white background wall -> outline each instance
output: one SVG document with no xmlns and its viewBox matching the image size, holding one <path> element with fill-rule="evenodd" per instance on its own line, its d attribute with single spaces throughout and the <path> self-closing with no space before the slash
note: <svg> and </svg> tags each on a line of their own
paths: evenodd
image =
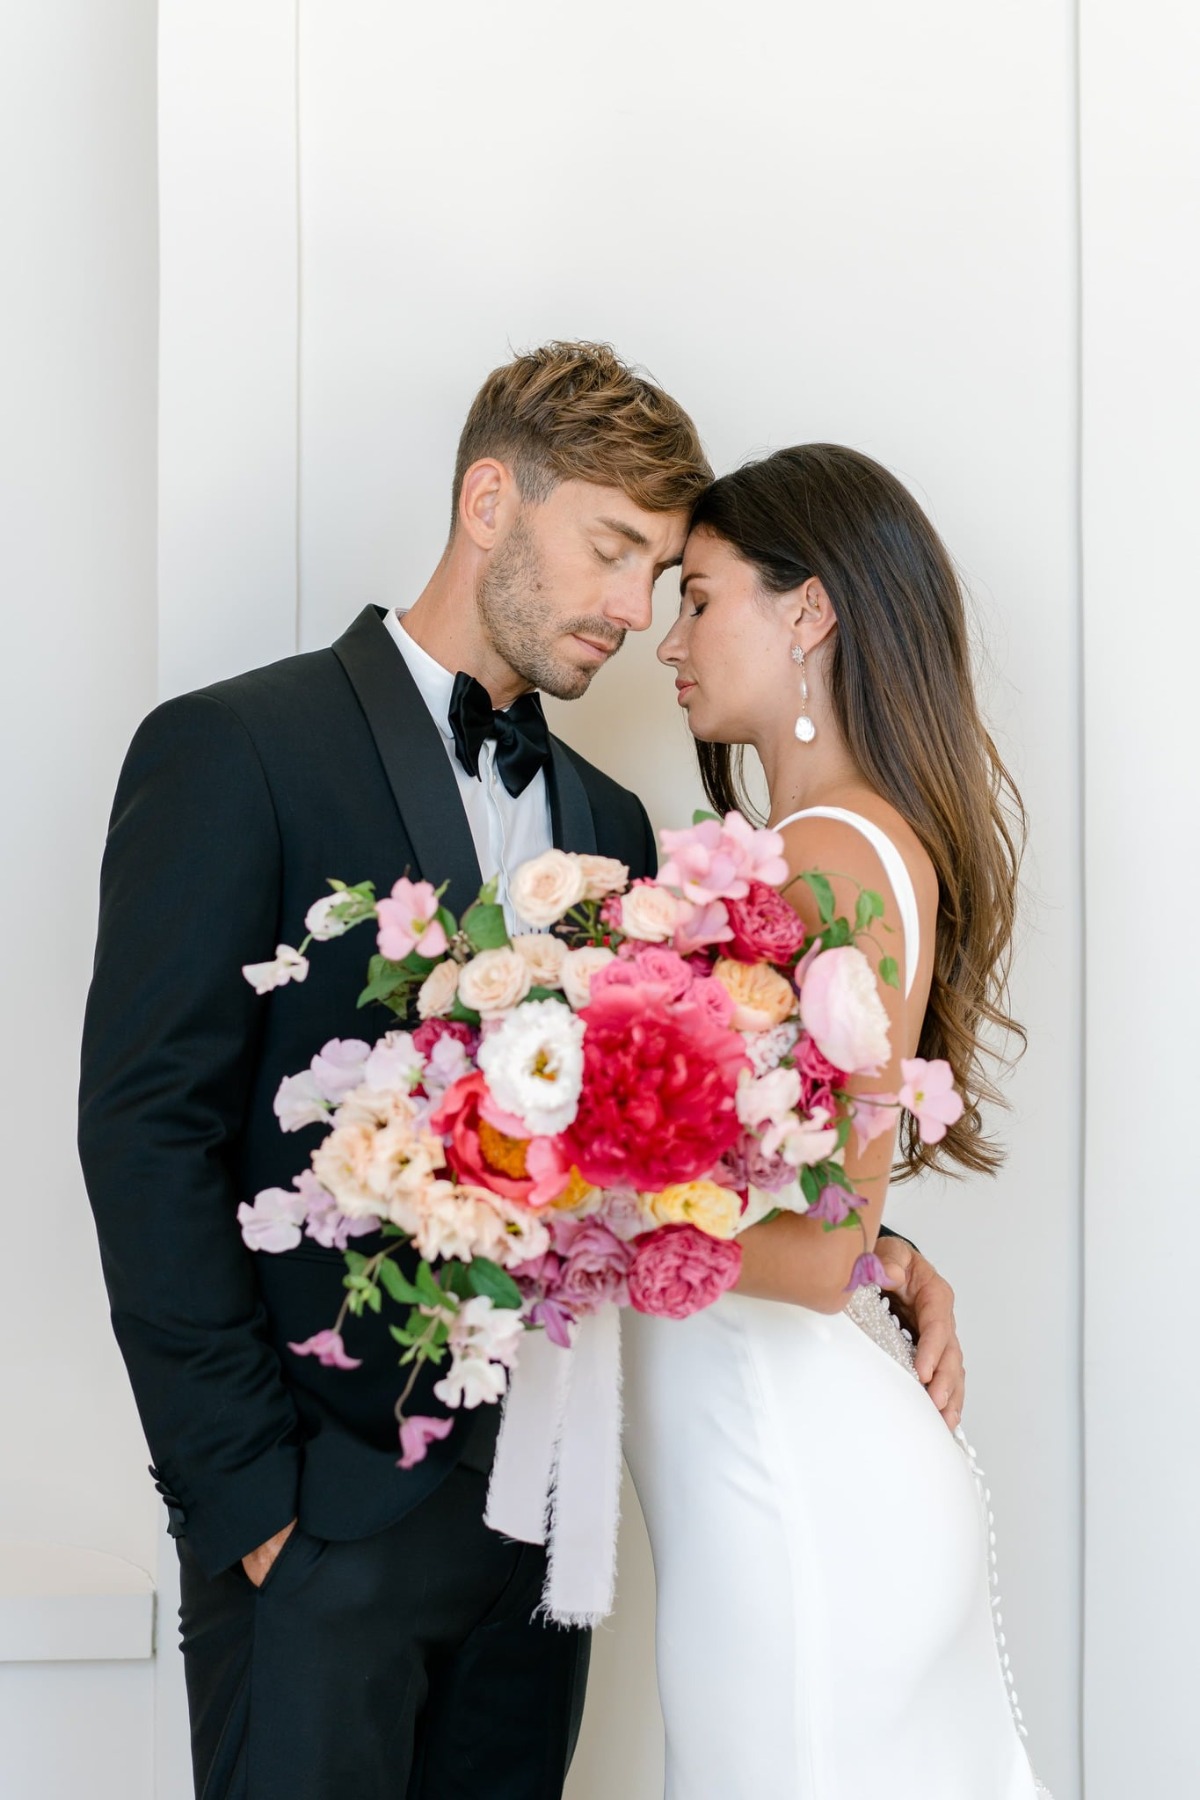
<svg viewBox="0 0 1200 1800">
<path fill-rule="evenodd" d="M 155 691 L 172 692 L 333 637 L 364 603 L 411 597 L 441 550 L 456 430 L 480 378 L 509 352 L 552 335 L 607 337 L 690 405 L 718 467 L 784 442 L 827 437 L 855 444 L 893 466 L 929 506 L 971 586 L 987 651 L 988 706 L 1031 808 L 1032 844 L 1014 997 L 1032 1046 L 1012 1083 L 1011 1164 L 1001 1180 L 897 1198 L 894 1213 L 956 1280 L 970 1367 L 969 1429 L 993 1481 L 1011 1647 L 1037 1762 L 1059 1800 L 1080 1795 L 1079 1695 L 1086 1680 L 1089 1800 L 1176 1800 L 1194 1770 L 1185 1693 L 1197 1572 L 1189 1502 L 1200 1467 L 1183 1431 L 1198 1359 L 1184 1294 L 1163 1305 L 1171 1243 L 1142 1210 L 1125 1225 L 1122 1198 L 1162 1182 L 1126 1125 L 1130 1046 L 1137 1046 L 1139 1118 L 1184 1116 L 1185 1008 L 1160 999 L 1171 966 L 1129 954 L 1150 883 L 1186 879 L 1185 684 L 1197 664 L 1184 500 L 1194 488 L 1196 269 L 1185 237 L 1200 150 L 1192 93 L 1198 30 L 1179 0 L 1150 0 L 1134 26 L 1115 0 L 1082 0 L 1082 90 L 1071 0 L 1016 0 L 1000 12 L 935 0 L 834 9 L 772 0 L 564 9 L 542 0 L 414 11 L 377 0 L 163 0 L 160 15 L 162 230 L 159 595 L 154 599 L 153 7 L 140 0 L 0 2 L 4 207 L 20 249 L 3 253 L 0 566 L 7 604 L 4 973 L 19 1034 L 5 1033 L 6 1141 L 18 1143 L 0 1309 L 5 1364 L 0 1533 L 87 1541 L 154 1566 L 156 1525 L 138 1433 L 112 1346 L 71 1142 L 70 1097 L 102 831 L 121 748 Z M 655 1800 L 661 1759 L 648 1634 L 652 1595 L 643 1532 L 629 1511 L 619 1616 L 602 1636 L 571 1800 Z M 689 749 L 650 643 L 632 643 L 585 703 L 556 710 L 556 727 L 643 793 L 660 823 L 687 814 L 695 794 Z M 1081 1211 L 1084 1153 L 1081 911 L 1087 901 L 1087 1211 Z M 158 1800 L 180 1796 L 178 1727 L 160 1731 Z M 134 1774 L 94 1765 L 96 1800 L 143 1794 L 145 1756 Z M 1083 1380 L 1088 1398 L 1086 1661 L 1081 1661 Z M 1184 1201 L 1197 1190 L 1180 1136 L 1167 1193 Z M 59 1800 L 80 1790 L 65 1774 L 15 1800 Z M 28 1282 L 52 1251 L 54 1293 Z"/>
</svg>

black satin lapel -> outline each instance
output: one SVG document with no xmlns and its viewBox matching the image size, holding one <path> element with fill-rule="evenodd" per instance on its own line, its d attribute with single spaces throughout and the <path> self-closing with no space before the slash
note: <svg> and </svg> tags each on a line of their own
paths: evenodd
<svg viewBox="0 0 1200 1800">
<path fill-rule="evenodd" d="M 551 759 L 549 770 L 550 800 L 553 840 L 556 847 L 578 853 L 596 853 L 596 841 L 594 821 L 584 786 L 562 744 L 552 736 L 550 741 Z"/>
<path fill-rule="evenodd" d="M 364 711 L 417 862 L 411 875 L 437 884 L 450 880 L 444 902 L 458 917 L 477 895 L 483 880 L 457 783 L 442 739 L 398 649 L 384 625 L 382 611 L 369 605 L 333 646 Z"/>
</svg>

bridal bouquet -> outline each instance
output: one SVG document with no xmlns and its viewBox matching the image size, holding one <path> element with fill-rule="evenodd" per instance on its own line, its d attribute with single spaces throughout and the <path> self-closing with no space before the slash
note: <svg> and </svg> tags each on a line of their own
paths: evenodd
<svg viewBox="0 0 1200 1800">
<path fill-rule="evenodd" d="M 269 1189 L 238 1209 L 244 1241 L 256 1251 L 287 1252 L 305 1235 L 346 1255 L 345 1296 L 337 1321 L 289 1349 L 343 1370 L 360 1366 L 342 1341 L 346 1316 L 400 1308 L 389 1328 L 409 1377 L 396 1406 L 403 1469 L 452 1430 L 452 1419 L 405 1414 L 420 1366 L 445 1366 L 433 1392 L 450 1412 L 500 1400 L 528 1329 L 566 1347 L 579 1321 L 615 1304 L 678 1321 L 715 1301 L 739 1278 L 739 1229 L 782 1208 L 806 1213 L 830 1229 L 858 1227 L 861 1204 L 842 1164 L 852 1130 L 864 1142 L 892 1125 L 899 1105 L 915 1111 L 924 1138 L 935 1142 L 962 1111 L 947 1064 L 905 1061 L 901 1094 L 850 1098 L 848 1080 L 889 1062 L 888 1023 L 871 964 L 856 945 L 883 917 L 878 895 L 860 892 L 853 922 L 836 914 L 832 886 L 820 873 L 806 873 L 821 925 L 810 933 L 778 888 L 788 877 L 781 838 L 733 813 L 660 834 L 665 858 L 657 879 L 629 882 L 627 868 L 609 858 L 550 850 L 515 872 L 511 904 L 536 931 L 510 938 L 493 881 L 457 920 L 430 883 L 399 879 L 388 896 L 338 882 L 308 910 L 304 942 L 242 972 L 260 994 L 308 976 L 307 948 L 370 922 L 377 938 L 359 1005 L 382 1003 L 403 1023 L 372 1045 L 355 1037 L 331 1041 L 279 1088 L 274 1109 L 286 1133 L 317 1123 L 328 1129 L 291 1189 Z M 882 1267 L 863 1247 L 850 1286 L 882 1281 Z M 896 963 L 883 956 L 878 976 L 895 985 Z M 367 1253 L 352 1242 L 370 1232 L 382 1246 Z"/>
</svg>

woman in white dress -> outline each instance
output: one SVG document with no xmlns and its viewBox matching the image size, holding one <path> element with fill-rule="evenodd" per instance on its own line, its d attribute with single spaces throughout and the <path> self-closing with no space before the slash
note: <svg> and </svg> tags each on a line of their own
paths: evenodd
<svg viewBox="0 0 1200 1800">
<path fill-rule="evenodd" d="M 658 1587 L 657 1648 L 670 1800 L 1032 1800 L 1037 1791 L 1019 1735 L 994 1636 L 985 1512 L 967 1456 L 904 1361 L 906 1346 L 876 1291 L 848 1303 L 846 1288 L 861 1237 L 788 1212 L 745 1229 L 740 1285 L 716 1305 L 680 1324 L 627 1314 L 627 1454 L 651 1535 Z M 880 987 L 891 1020 L 892 1064 L 856 1091 L 899 1091 L 901 1057 L 949 1057 L 967 1104 L 935 1150 L 904 1127 L 847 1156 L 871 1244 L 882 1220 L 890 1170 L 994 1170 L 1001 1154 L 984 1134 L 978 1102 L 993 1095 L 981 1066 L 980 1026 L 1005 1026 L 1004 980 L 1013 916 L 1022 809 L 976 710 L 960 587 L 934 530 L 905 489 L 881 467 L 847 449 L 819 445 L 786 450 L 718 480 L 699 502 L 683 560 L 680 615 L 658 653 L 673 669 L 714 808 L 740 805 L 740 745 L 760 756 L 790 869 L 831 872 L 841 911 L 852 915 L 859 884 L 882 894 L 900 988 Z M 800 881 L 787 894 L 807 917 L 811 895 Z"/>
</svg>

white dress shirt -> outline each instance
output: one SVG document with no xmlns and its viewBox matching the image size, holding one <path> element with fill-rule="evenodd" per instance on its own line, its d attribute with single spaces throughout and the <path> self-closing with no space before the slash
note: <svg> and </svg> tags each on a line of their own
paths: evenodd
<svg viewBox="0 0 1200 1800">
<path fill-rule="evenodd" d="M 404 628 L 402 611 L 391 610 L 384 620 L 440 733 L 456 779 L 484 881 L 498 875 L 498 895 L 510 933 L 532 929 L 514 914 L 509 891 L 510 872 L 551 847 L 553 841 L 546 773 L 540 769 L 519 796 L 510 795 L 496 771 L 496 740 L 486 739 L 480 752 L 478 777 L 468 774 L 457 758 L 449 714 L 455 676 L 429 655 Z M 435 869 L 423 873 L 437 885 L 440 876 Z"/>
</svg>

